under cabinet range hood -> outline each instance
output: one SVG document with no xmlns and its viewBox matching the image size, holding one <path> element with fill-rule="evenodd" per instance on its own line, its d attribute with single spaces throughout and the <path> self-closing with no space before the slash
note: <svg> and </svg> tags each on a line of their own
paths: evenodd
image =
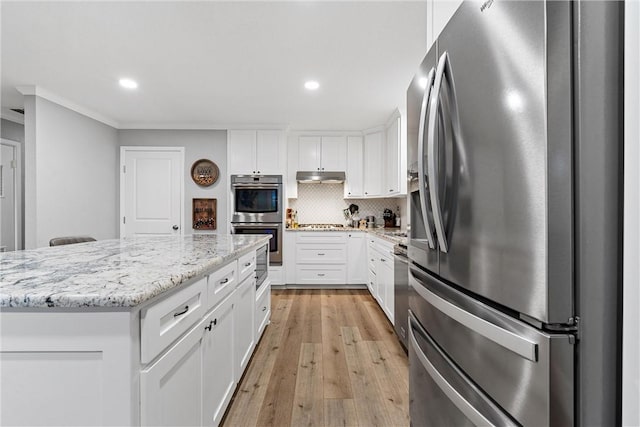
<svg viewBox="0 0 640 427">
<path fill-rule="evenodd" d="M 345 180 L 345 172 L 315 171 L 298 171 L 296 174 L 296 181 L 302 183 L 343 183 Z"/>
</svg>

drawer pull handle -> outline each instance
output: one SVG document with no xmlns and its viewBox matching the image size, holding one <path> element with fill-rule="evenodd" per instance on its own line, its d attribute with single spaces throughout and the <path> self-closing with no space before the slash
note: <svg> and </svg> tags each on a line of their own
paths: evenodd
<svg viewBox="0 0 640 427">
<path fill-rule="evenodd" d="M 383 262 L 385 262 L 387 261 L 383 258 L 379 259 Z"/>
<path fill-rule="evenodd" d="M 244 266 L 245 267 L 249 267 L 251 264 L 251 262 L 247 262 L 249 263 L 245 263 Z"/>
<path fill-rule="evenodd" d="M 262 310 L 263 312 L 267 310 L 267 307 L 265 306 L 263 306 Z"/>
<path fill-rule="evenodd" d="M 324 256 L 326 254 L 324 253 L 319 253 L 316 255 L 320 256 Z"/>
<path fill-rule="evenodd" d="M 318 273 L 317 275 L 320 277 L 324 277 L 326 275 L 323 273 Z"/>
<path fill-rule="evenodd" d="M 205 330 L 211 331 L 212 330 L 212 326 L 215 326 L 217 323 L 217 319 L 211 320 L 208 326 L 205 326 Z"/>
<path fill-rule="evenodd" d="M 222 280 L 221 279 L 220 284 L 225 284 L 229 282 L 229 278 L 226 278 Z"/>
<path fill-rule="evenodd" d="M 174 313 L 174 318 L 182 315 L 188 312 L 189 311 L 189 307 L 190 306 L 186 305 L 183 311 Z"/>
</svg>

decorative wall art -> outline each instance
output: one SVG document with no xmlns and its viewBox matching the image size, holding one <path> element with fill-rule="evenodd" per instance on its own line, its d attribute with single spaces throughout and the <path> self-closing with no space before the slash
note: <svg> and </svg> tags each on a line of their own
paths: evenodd
<svg viewBox="0 0 640 427">
<path fill-rule="evenodd" d="M 194 182 L 199 185 L 207 187 L 213 185 L 217 180 L 219 176 L 219 169 L 215 163 L 210 160 L 206 159 L 200 159 L 195 162 L 192 166 L 191 171 L 191 176 Z"/>
<path fill-rule="evenodd" d="M 192 198 L 193 210 L 192 208 L 193 216 L 193 229 L 200 230 L 216 230 L 216 225 L 217 199 L 201 198 Z"/>
</svg>

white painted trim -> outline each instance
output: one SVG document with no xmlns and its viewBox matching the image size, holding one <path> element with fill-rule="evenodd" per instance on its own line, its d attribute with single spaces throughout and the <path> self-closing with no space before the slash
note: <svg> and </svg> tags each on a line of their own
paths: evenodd
<svg viewBox="0 0 640 427">
<path fill-rule="evenodd" d="M 625 1 L 625 76 L 624 163 L 624 208 L 623 259 L 623 324 L 622 387 L 622 426 L 640 426 L 640 368 L 638 364 L 640 357 L 640 314 L 638 310 L 640 303 L 640 267 L 638 263 L 640 256 L 640 222 L 639 218 L 640 208 L 640 173 L 638 169 L 640 162 L 640 127 L 637 120 L 640 115 L 640 87 L 638 79 L 640 72 L 640 1 Z"/>
<path fill-rule="evenodd" d="M 362 133 L 364 135 L 371 134 L 379 132 L 383 132 L 387 130 L 386 129 L 385 125 L 381 125 L 363 130 Z"/>
<path fill-rule="evenodd" d="M 275 130 L 286 131 L 289 125 L 281 124 L 263 124 L 259 125 L 253 124 L 239 124 L 199 122 L 194 123 L 190 122 L 134 122 L 128 123 L 120 123 L 119 129 L 126 130 L 147 130 L 151 129 L 156 130 Z"/>
<path fill-rule="evenodd" d="M 9 108 L 2 107 L 0 111 L 0 118 L 16 123 L 24 125 L 24 115 L 13 111 Z"/>
<path fill-rule="evenodd" d="M 16 250 L 20 250 L 24 248 L 23 242 L 22 223 L 23 223 L 22 216 L 22 200 L 23 196 L 22 185 L 22 156 L 21 152 L 22 144 L 16 141 L 0 138 L 0 144 L 14 147 L 15 151 L 15 158 L 17 165 L 14 171 L 14 213 L 16 220 L 14 226 L 14 246 Z"/>
<path fill-rule="evenodd" d="M 60 96 L 38 86 L 32 85 L 27 86 L 17 86 L 16 88 L 22 95 L 27 96 L 33 95 L 50 101 L 71 110 L 105 124 L 114 128 L 119 129 L 119 123 L 116 121 L 102 114 L 88 108 L 82 106 L 61 96 Z"/>
<path fill-rule="evenodd" d="M 124 176 L 123 168 L 125 164 L 125 153 L 128 151 L 146 151 L 151 152 L 156 151 L 179 152 L 180 156 L 180 165 L 181 173 L 179 174 L 180 178 L 180 186 L 181 190 L 180 201 L 180 234 L 184 236 L 185 222 L 185 186 L 184 171 L 185 163 L 185 147 L 171 147 L 137 146 L 120 146 L 120 153 L 119 175 L 120 183 L 120 209 L 118 221 L 120 231 L 119 238 L 125 238 L 126 224 L 124 224 L 119 220 L 125 216 L 125 199 Z"/>
<path fill-rule="evenodd" d="M 315 136 L 319 137 L 326 136 L 362 136 L 364 132 L 360 131 L 333 131 L 311 130 L 290 130 L 286 136 L 290 136 L 296 138 L 303 136 Z"/>
<path fill-rule="evenodd" d="M 392 114 L 390 116 L 385 125 L 385 129 L 386 127 L 387 129 L 393 124 L 395 120 L 402 117 L 402 116 L 398 108 L 396 108 Z"/>
</svg>

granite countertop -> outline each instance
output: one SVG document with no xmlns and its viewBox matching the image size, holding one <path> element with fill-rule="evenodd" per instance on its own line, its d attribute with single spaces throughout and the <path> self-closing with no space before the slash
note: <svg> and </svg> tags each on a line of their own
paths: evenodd
<svg viewBox="0 0 640 427">
<path fill-rule="evenodd" d="M 407 240 L 406 231 L 404 231 L 400 228 L 368 228 L 364 229 L 351 227 L 336 227 L 334 228 L 287 228 L 286 231 L 299 232 L 364 232 L 369 233 L 395 244 L 407 244 Z"/>
<path fill-rule="evenodd" d="M 212 271 L 218 266 L 267 242 L 270 236 L 258 235 L 208 235 L 138 237 L 108 240 L 0 254 L 0 307 L 33 307 L 37 308 L 58 307 L 131 307 L 136 306 L 199 275 Z"/>
</svg>

